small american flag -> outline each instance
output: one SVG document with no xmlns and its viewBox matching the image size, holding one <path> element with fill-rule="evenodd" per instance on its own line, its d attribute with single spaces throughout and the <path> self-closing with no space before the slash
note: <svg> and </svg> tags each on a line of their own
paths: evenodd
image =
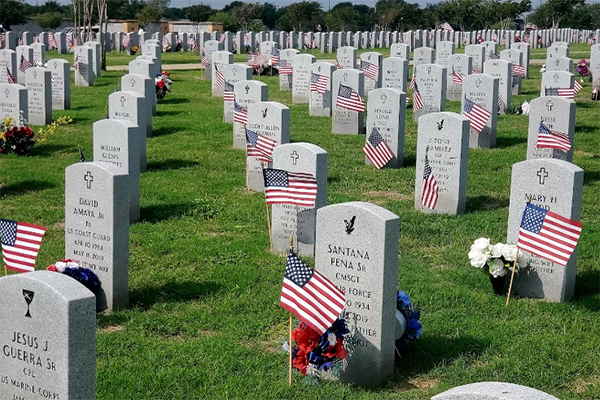
<svg viewBox="0 0 600 400">
<path fill-rule="evenodd" d="M 204 50 L 202 52 L 201 64 L 206 68 L 210 66 L 210 62 L 208 57 Z"/>
<path fill-rule="evenodd" d="M 224 83 L 224 89 L 223 94 L 224 102 L 233 102 L 235 99 L 234 90 L 234 86 L 228 82 L 226 80 Z"/>
<path fill-rule="evenodd" d="M 582 88 L 582 86 L 575 78 L 574 83 L 574 94 L 577 94 Z"/>
<path fill-rule="evenodd" d="M 220 43 L 224 43 L 226 38 L 226 35 L 222 33 L 220 37 Z"/>
<path fill-rule="evenodd" d="M 425 157 L 424 168 L 423 183 L 421 203 L 423 206 L 434 210 L 437 204 L 439 188 L 435 179 L 432 173 L 432 170 L 429 163 L 427 154 Z"/>
<path fill-rule="evenodd" d="M 336 68 L 337 70 L 342 69 L 343 69 L 343 67 L 340 63 L 339 60 L 336 59 Z"/>
<path fill-rule="evenodd" d="M 410 88 L 411 90 L 415 88 L 416 82 L 416 78 L 417 80 L 416 74 L 413 74 L 413 75 L 410 82 L 409 86 L 409 90 Z"/>
<path fill-rule="evenodd" d="M 126 49 L 129 47 L 130 41 L 131 40 L 129 34 L 127 34 L 123 36 L 122 42 L 122 46 L 125 50 Z"/>
<path fill-rule="evenodd" d="M 267 204 L 286 204 L 307 207 L 314 207 L 315 201 L 317 194 L 317 181 L 311 174 L 303 173 L 293 173 L 277 169 L 263 169 L 265 195 Z"/>
<path fill-rule="evenodd" d="M 169 40 L 168 40 L 166 36 L 164 37 L 163 38 L 163 44 L 162 42 L 163 48 L 163 52 L 168 52 L 171 48 L 171 44 Z"/>
<path fill-rule="evenodd" d="M 76 56 L 74 61 L 73 66 L 74 69 L 78 69 L 80 64 L 82 60 L 82 56 L 78 56 L 80 55 Z"/>
<path fill-rule="evenodd" d="M 541 122 L 540 123 L 538 134 L 537 143 L 536 148 L 548 148 L 559 149 L 568 152 L 571 148 L 571 144 L 568 135 L 557 131 L 553 131 Z"/>
<path fill-rule="evenodd" d="M 351 110 L 351 111 L 364 112 L 365 108 L 365 101 L 358 94 L 358 93 L 351 88 L 345 85 L 340 84 L 336 103 L 336 107 Z"/>
<path fill-rule="evenodd" d="M 376 81 L 378 78 L 379 67 L 377 64 L 366 61 L 361 60 L 360 70 L 362 70 L 365 76 L 366 77 L 372 80 Z"/>
<path fill-rule="evenodd" d="M 310 41 L 305 41 L 305 46 L 307 49 L 311 49 L 312 47 L 312 43 L 311 45 Z"/>
<path fill-rule="evenodd" d="M 471 74 L 479 74 L 479 71 L 477 69 L 473 68 L 472 69 Z"/>
<path fill-rule="evenodd" d="M 380 169 L 388 163 L 394 156 L 391 150 L 381 135 L 378 129 L 374 127 L 372 131 L 367 140 L 363 150 L 365 154 L 372 164 L 378 169 Z"/>
<path fill-rule="evenodd" d="M 54 35 L 54 32 L 50 32 L 49 35 L 49 44 L 50 48 L 57 49 L 58 47 L 57 42 Z"/>
<path fill-rule="evenodd" d="M 344 307 L 345 299 L 345 294 L 335 286 L 332 282 L 300 260 L 294 252 L 290 250 L 287 260 L 280 301 L 280 306 L 294 314 L 302 321 L 321 335 L 335 322 Z"/>
<path fill-rule="evenodd" d="M 552 211 L 544 209 L 528 202 L 523 214 L 518 237 L 517 246 L 521 249 L 537 256 L 564 266 L 568 261 L 578 242 L 581 232 L 582 224 L 564 217 Z"/>
<path fill-rule="evenodd" d="M 415 86 L 413 96 L 413 112 L 418 110 L 424 107 L 424 102 L 423 104 L 422 98 L 418 89 L 417 85 L 415 83 Z"/>
<path fill-rule="evenodd" d="M 86 159 L 82 151 L 80 146 L 78 144 L 78 148 L 79 154 L 80 162 L 86 162 Z"/>
<path fill-rule="evenodd" d="M 197 45 L 196 41 L 194 37 L 189 37 L 188 40 L 188 46 L 190 50 L 195 51 L 197 49 Z"/>
<path fill-rule="evenodd" d="M 1 32 L 3 33 L 0 33 L 0 49 L 6 48 L 5 47 L 5 39 L 6 37 L 5 32 Z"/>
<path fill-rule="evenodd" d="M 454 70 L 453 73 L 453 84 L 456 85 L 463 85 L 463 77 L 461 73 L 460 75 L 460 72 Z"/>
<path fill-rule="evenodd" d="M 246 107 L 242 107 L 238 102 L 234 100 L 234 122 L 242 123 L 243 124 L 247 124 L 247 109 Z"/>
<path fill-rule="evenodd" d="M 19 66 L 19 70 L 22 72 L 26 72 L 25 71 L 33 66 L 33 64 L 22 55 Z"/>
<path fill-rule="evenodd" d="M 288 60 L 280 60 L 279 67 L 279 74 L 282 75 L 292 75 L 293 73 L 293 68 L 291 64 Z"/>
<path fill-rule="evenodd" d="M 7 82 L 10 84 L 14 84 L 15 82 L 14 77 L 11 73 L 8 67 L 6 67 L 7 73 Z"/>
<path fill-rule="evenodd" d="M 574 93 L 575 93 L 573 88 L 563 88 L 549 87 L 551 88 L 546 88 L 545 91 L 546 96 L 553 96 L 564 97 L 573 100 L 574 98 Z"/>
<path fill-rule="evenodd" d="M 446 31 L 448 31 L 453 32 L 454 30 L 450 24 L 446 22 L 445 22 L 440 25 L 440 28 Z"/>
<path fill-rule="evenodd" d="M 500 95 L 499 95 L 497 99 L 497 102 L 499 111 L 505 111 L 506 109 L 506 104 Z"/>
<path fill-rule="evenodd" d="M 469 119 L 471 126 L 477 133 L 481 133 L 481 132 L 486 125 L 492 113 L 469 99 L 465 97 L 464 108 L 462 114 Z"/>
<path fill-rule="evenodd" d="M 245 33 L 243 37 L 244 45 L 245 46 L 249 46 L 250 44 L 249 36 L 248 33 Z"/>
<path fill-rule="evenodd" d="M 7 269 L 19 272 L 29 272 L 35 270 L 35 263 L 46 228 L 31 224 L 3 219 L 0 219 L 0 224 L 2 252 L 4 263 Z"/>
<path fill-rule="evenodd" d="M 279 48 L 276 47 L 278 46 L 273 46 L 271 52 L 270 61 L 272 66 L 273 65 L 277 65 L 279 64 L 279 60 L 280 52 Z"/>
<path fill-rule="evenodd" d="M 247 56 L 247 64 L 250 66 L 254 66 L 256 65 L 256 61 L 257 55 L 254 53 L 249 53 Z"/>
<path fill-rule="evenodd" d="M 272 157 L 273 149 L 277 146 L 278 142 L 265 136 L 261 135 L 254 131 L 246 129 L 247 149 L 247 157 L 258 157 L 262 161 L 269 163 L 273 163 Z"/>
<path fill-rule="evenodd" d="M 320 94 L 325 94 L 329 81 L 329 76 L 317 74 L 313 72 L 311 76 L 310 91 L 319 93 Z"/>
<path fill-rule="evenodd" d="M 487 54 L 487 60 L 495 60 L 499 59 L 499 55 L 495 53 L 491 52 Z"/>
<path fill-rule="evenodd" d="M 525 67 L 520 65 L 514 64 L 513 63 L 512 70 L 512 75 L 524 77 L 525 75 Z"/>
<path fill-rule="evenodd" d="M 224 75 L 221 71 L 219 71 L 218 67 L 215 63 L 215 78 L 216 88 L 220 88 L 224 87 L 225 82 Z"/>
<path fill-rule="evenodd" d="M 259 53 L 256 55 L 255 62 L 254 66 L 260 67 L 264 66 L 267 62 L 267 60 L 265 56 L 261 53 Z"/>
</svg>

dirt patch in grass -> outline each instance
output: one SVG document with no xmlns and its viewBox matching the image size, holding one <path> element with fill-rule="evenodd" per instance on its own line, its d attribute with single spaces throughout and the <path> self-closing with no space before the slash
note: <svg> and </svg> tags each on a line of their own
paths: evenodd
<svg viewBox="0 0 600 400">
<path fill-rule="evenodd" d="M 394 392 L 396 393 L 401 392 L 405 392 L 415 390 L 419 390 L 428 389 L 434 387 L 438 384 L 439 380 L 438 378 L 432 378 L 418 377 L 407 380 L 395 383 L 393 387 L 390 388 L 390 392 Z"/>
<path fill-rule="evenodd" d="M 58 230 L 64 230 L 65 226 L 64 222 L 58 222 L 54 224 L 53 224 L 52 228 Z"/>
<path fill-rule="evenodd" d="M 413 198 L 412 196 L 406 195 L 398 192 L 392 191 L 368 191 L 367 195 L 375 197 L 382 197 L 393 200 L 412 200 Z"/>
<path fill-rule="evenodd" d="M 113 333 L 122 331 L 124 328 L 124 326 L 120 325 L 111 325 L 105 327 L 99 328 L 98 332 L 101 333 Z"/>
<path fill-rule="evenodd" d="M 568 384 L 567 388 L 571 391 L 578 394 L 582 394 L 591 386 L 597 386 L 600 382 L 600 377 L 592 377 L 590 378 L 578 378 Z"/>
</svg>

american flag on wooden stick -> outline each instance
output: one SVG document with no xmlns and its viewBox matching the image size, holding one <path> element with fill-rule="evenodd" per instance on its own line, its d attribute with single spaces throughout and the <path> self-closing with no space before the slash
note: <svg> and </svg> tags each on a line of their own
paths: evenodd
<svg viewBox="0 0 600 400">
<path fill-rule="evenodd" d="M 525 67 L 520 65 L 514 64 L 512 66 L 512 75 L 524 77 L 525 75 Z"/>
<path fill-rule="evenodd" d="M 492 113 L 471 100 L 465 97 L 464 108 L 462 114 L 469 119 L 471 126 L 477 133 L 481 133 L 481 132 L 486 125 Z"/>
<path fill-rule="evenodd" d="M 315 74 L 317 73 L 312 73 L 310 87 L 309 86 L 310 91 L 316 92 L 320 94 L 325 94 L 329 81 L 329 77 L 325 75 Z"/>
<path fill-rule="evenodd" d="M 432 170 L 429 164 L 428 157 L 426 153 L 424 163 L 423 184 L 422 191 L 421 204 L 425 207 L 435 210 L 437 204 L 438 198 L 439 188 L 435 179 L 432 173 Z"/>
<path fill-rule="evenodd" d="M 411 90 L 415 88 L 416 82 L 416 78 L 417 80 L 416 74 L 413 74 L 409 85 L 409 89 L 411 89 Z"/>
<path fill-rule="evenodd" d="M 287 261 L 280 301 L 280 306 L 288 310 L 295 315 L 303 322 L 321 335 L 334 323 L 344 308 L 345 300 L 345 294 L 325 277 L 305 264 L 291 249 Z"/>
<path fill-rule="evenodd" d="M 276 45 L 274 45 L 271 50 L 270 61 L 271 65 L 278 65 L 279 63 L 280 50 L 279 49 Z"/>
<path fill-rule="evenodd" d="M 57 42 L 54 35 L 54 32 L 50 32 L 48 36 L 49 46 L 49 47 L 53 49 L 57 49 L 58 47 Z"/>
<path fill-rule="evenodd" d="M 2 250 L 3 260 L 6 267 L 11 270 L 19 272 L 29 272 L 35 270 L 35 263 L 46 228 L 41 226 L 4 219 L 0 219 L 0 226 Z"/>
<path fill-rule="evenodd" d="M 546 96 L 553 96 L 564 97 L 569 99 L 574 100 L 574 88 L 565 88 L 549 87 L 551 88 L 546 88 L 545 91 Z"/>
<path fill-rule="evenodd" d="M 315 201 L 317 194 L 317 181 L 311 174 L 303 173 L 294 173 L 276 169 L 263 169 L 265 195 L 267 204 L 285 204 L 309 207 L 314 207 Z"/>
<path fill-rule="evenodd" d="M 518 248 L 545 259 L 563 266 L 567 264 L 578 242 L 582 228 L 582 224 L 564 217 L 552 211 L 544 209 L 531 203 L 527 203 L 522 219 L 519 232 L 517 244 Z"/>
<path fill-rule="evenodd" d="M 378 129 L 375 126 L 372 131 L 367 140 L 363 150 L 365 154 L 372 164 L 378 169 L 380 169 L 386 165 L 394 156 L 391 150 L 381 135 Z"/>
<path fill-rule="evenodd" d="M 201 64 L 206 68 L 210 66 L 210 62 L 208 57 L 204 50 L 202 52 Z"/>
<path fill-rule="evenodd" d="M 365 103 L 364 99 L 359 96 L 357 92 L 350 87 L 342 84 L 340 84 L 336 103 L 336 107 L 351 110 L 351 111 L 364 112 L 365 108 Z"/>
<path fill-rule="evenodd" d="M 582 85 L 575 79 L 574 81 L 574 85 L 573 90 L 574 88 L 574 94 L 576 94 L 582 89 Z"/>
<path fill-rule="evenodd" d="M 541 122 L 540 123 L 538 132 L 537 143 L 536 148 L 546 148 L 559 149 L 568 152 L 571 148 L 571 144 L 568 135 L 557 131 L 553 131 Z"/>
<path fill-rule="evenodd" d="M 377 64 L 366 61 L 361 60 L 360 68 L 363 72 L 365 76 L 366 77 L 372 80 L 376 81 L 378 78 L 379 67 Z"/>
<path fill-rule="evenodd" d="M 282 75 L 292 75 L 293 73 L 293 68 L 291 64 L 288 60 L 280 60 L 279 67 L 279 74 Z"/>
<path fill-rule="evenodd" d="M 77 55 L 74 60 L 73 67 L 75 69 L 79 69 L 79 65 L 83 59 L 82 56 Z"/>
<path fill-rule="evenodd" d="M 446 31 L 448 31 L 453 32 L 454 30 L 450 24 L 446 22 L 445 22 L 440 25 L 440 28 Z"/>
<path fill-rule="evenodd" d="M 477 69 L 473 68 L 472 67 L 471 74 L 479 74 L 479 71 Z"/>
<path fill-rule="evenodd" d="M 491 52 L 487 54 L 487 60 L 496 60 L 500 58 L 498 54 L 493 52 Z"/>
<path fill-rule="evenodd" d="M 425 106 L 424 105 L 420 92 L 416 84 L 415 82 L 415 84 L 413 96 L 413 111 L 417 111 Z"/>
<path fill-rule="evenodd" d="M 131 40 L 129 34 L 127 34 L 123 36 L 122 42 L 122 46 L 125 50 L 126 49 L 129 47 L 130 41 Z"/>
<path fill-rule="evenodd" d="M 278 144 L 276 141 L 265 136 L 261 135 L 254 131 L 247 129 L 246 128 L 247 149 L 247 157 L 258 157 L 262 161 L 269 163 L 273 162 L 272 158 L 272 154 L 273 150 Z"/>
<path fill-rule="evenodd" d="M 506 109 L 506 104 L 500 95 L 499 95 L 497 99 L 498 109 L 500 111 L 505 111 Z"/>
<path fill-rule="evenodd" d="M 7 67 L 6 66 L 7 74 L 7 82 L 10 84 L 14 84 L 15 82 L 14 76 L 11 73 L 9 68 Z"/>
<path fill-rule="evenodd" d="M 233 102 L 235 99 L 234 90 L 234 86 L 228 82 L 226 80 L 224 83 L 224 89 L 223 94 L 224 102 Z"/>
<path fill-rule="evenodd" d="M 215 63 L 215 73 L 216 87 L 219 88 L 223 87 L 225 83 L 224 75 L 223 72 L 219 71 L 218 67 Z"/>
<path fill-rule="evenodd" d="M 197 49 L 197 45 L 196 41 L 194 37 L 190 36 L 188 39 L 188 46 L 191 51 L 195 51 Z"/>
<path fill-rule="evenodd" d="M 453 84 L 456 85 L 463 85 L 463 78 L 462 73 L 461 75 L 459 71 L 453 70 Z"/>
<path fill-rule="evenodd" d="M 238 102 L 234 100 L 234 122 L 242 123 L 243 124 L 247 124 L 247 116 L 248 118 L 247 112 L 248 112 L 246 107 L 242 107 Z"/>
<path fill-rule="evenodd" d="M 22 72 L 26 72 L 25 71 L 33 66 L 33 64 L 22 55 L 19 66 L 19 70 Z"/>
</svg>

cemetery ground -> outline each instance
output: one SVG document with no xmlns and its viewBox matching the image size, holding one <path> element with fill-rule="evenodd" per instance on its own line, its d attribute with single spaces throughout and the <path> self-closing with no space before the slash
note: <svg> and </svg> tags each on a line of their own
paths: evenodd
<svg viewBox="0 0 600 400">
<path fill-rule="evenodd" d="M 278 305 L 286 257 L 270 253 L 264 194 L 245 190 L 245 152 L 232 149 L 232 125 L 222 123 L 223 99 L 210 96 L 210 84 L 198 70 L 172 72 L 173 92 L 159 103 L 152 138 L 148 139 L 148 171 L 141 177 L 141 222 L 130 226 L 130 308 L 97 317 L 97 399 L 287 398 L 425 399 L 455 386 L 481 381 L 504 381 L 537 388 L 563 399 L 600 399 L 599 339 L 600 269 L 596 252 L 600 247 L 600 127 L 598 103 L 592 101 L 589 82 L 578 95 L 573 162 L 585 170 L 582 211 L 583 232 L 579 244 L 577 279 L 574 300 L 560 304 L 514 298 L 506 308 L 504 297 L 494 296 L 488 277 L 470 265 L 467 254 L 474 239 L 484 236 L 503 243 L 506 237 L 512 164 L 526 159 L 528 116 L 514 115 L 499 116 L 497 148 L 469 150 L 467 202 L 466 214 L 455 216 L 423 214 L 414 207 L 415 152 L 418 127 L 407 112 L 404 168 L 378 170 L 364 164 L 364 135 L 332 135 L 330 118 L 309 117 L 307 104 L 291 104 L 291 92 L 279 92 L 278 77 L 255 77 L 269 85 L 269 99 L 291 107 L 291 142 L 312 142 L 329 152 L 328 205 L 348 201 L 368 201 L 390 210 L 400 217 L 398 289 L 406 291 L 422 310 L 423 335 L 397 362 L 392 380 L 380 388 L 354 387 L 338 383 L 306 384 L 297 373 L 290 388 L 287 382 L 287 355 L 280 349 L 287 336 L 288 313 Z M 39 270 L 64 257 L 64 169 L 79 160 L 77 144 L 92 161 L 92 124 L 106 115 L 107 100 L 123 72 L 104 72 L 93 87 L 72 87 L 72 110 L 54 112 L 54 119 L 67 114 L 75 121 L 33 148 L 29 157 L 0 156 L 0 216 L 48 227 L 37 262 Z M 539 96 L 540 78 L 539 67 L 531 67 L 532 79 L 523 82 L 523 96 L 513 96 L 513 105 Z M 197 56 L 174 54 L 174 63 L 198 62 Z M 109 65 L 125 65 L 128 59 L 109 53 Z M 460 102 L 447 102 L 447 111 L 459 112 Z M 170 54 L 164 54 L 163 69 L 169 71 Z"/>
</svg>

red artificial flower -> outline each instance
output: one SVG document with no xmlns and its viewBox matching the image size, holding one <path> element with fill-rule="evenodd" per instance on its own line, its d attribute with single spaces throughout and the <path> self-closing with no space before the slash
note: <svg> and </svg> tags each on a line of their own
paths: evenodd
<svg viewBox="0 0 600 400">
<path fill-rule="evenodd" d="M 53 264 L 48 267 L 47 268 L 48 271 L 57 272 L 58 272 L 54 264 Z"/>
<path fill-rule="evenodd" d="M 160 88 L 163 88 L 165 86 L 165 82 L 161 80 L 160 79 L 157 83 L 156 81 L 156 85 Z"/>
<path fill-rule="evenodd" d="M 308 365 L 308 360 L 306 356 L 306 354 L 303 350 L 299 349 L 297 352 L 292 364 L 294 368 L 298 369 L 302 374 L 302 375 L 306 375 L 306 368 Z"/>
<path fill-rule="evenodd" d="M 310 327 L 306 326 L 302 335 L 298 338 L 297 343 L 297 347 L 307 353 L 311 352 L 317 347 L 320 342 L 321 338 L 319 334 Z"/>
<path fill-rule="evenodd" d="M 323 356 L 330 358 L 332 358 L 336 357 L 340 359 L 345 359 L 347 356 L 347 352 L 343 347 L 343 339 L 339 338 L 341 339 L 338 339 L 335 346 L 330 346 L 323 354 Z"/>
</svg>

